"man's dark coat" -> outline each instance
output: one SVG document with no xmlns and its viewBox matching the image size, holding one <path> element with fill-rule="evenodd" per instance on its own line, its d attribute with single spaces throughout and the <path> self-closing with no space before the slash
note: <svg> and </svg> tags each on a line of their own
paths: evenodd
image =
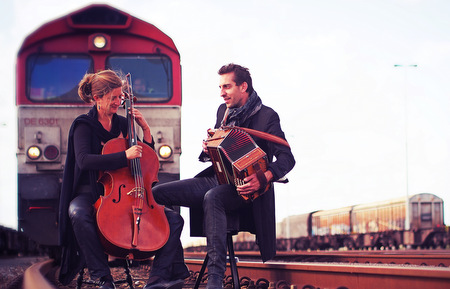
<svg viewBox="0 0 450 289">
<path fill-rule="evenodd" d="M 257 198 L 244 208 L 239 211 L 240 231 L 247 231 L 256 234 L 256 241 L 259 247 L 262 259 L 264 262 L 273 258 L 276 253 L 275 199 L 273 185 L 269 190 L 261 196 Z M 273 180 L 277 180 L 285 176 L 295 166 L 295 160 L 289 147 L 273 143 L 257 137 L 253 137 L 258 146 L 267 154 L 269 162 L 269 169 L 273 174 Z M 278 114 L 271 108 L 263 105 L 261 109 L 254 115 L 239 126 L 268 133 L 285 139 L 284 133 L 281 128 Z M 202 219 L 203 212 L 201 208 L 191 210 L 191 236 L 202 236 L 202 222 L 197 221 Z M 215 128 L 220 128 L 227 106 L 223 104 L 218 108 Z M 195 177 L 210 176 L 215 174 L 213 167 L 210 166 Z M 205 157 L 204 153 L 201 153 L 200 160 Z M 277 161 L 273 162 L 275 156 Z"/>
</svg>

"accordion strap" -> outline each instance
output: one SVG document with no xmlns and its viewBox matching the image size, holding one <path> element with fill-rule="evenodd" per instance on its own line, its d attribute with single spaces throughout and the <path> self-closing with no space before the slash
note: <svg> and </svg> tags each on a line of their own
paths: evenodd
<svg viewBox="0 0 450 289">
<path fill-rule="evenodd" d="M 254 166 L 255 172 L 256 170 L 256 175 L 260 184 L 260 192 L 265 192 L 267 185 L 267 180 L 264 173 L 261 169 L 258 162 Z"/>
<path fill-rule="evenodd" d="M 272 142 L 283 145 L 290 148 L 290 146 L 288 142 L 284 139 L 280 137 L 264 132 L 252 129 L 242 127 L 232 126 L 226 126 L 222 128 L 225 129 L 236 129 L 244 131 L 253 136 L 255 136 L 266 140 Z"/>
</svg>

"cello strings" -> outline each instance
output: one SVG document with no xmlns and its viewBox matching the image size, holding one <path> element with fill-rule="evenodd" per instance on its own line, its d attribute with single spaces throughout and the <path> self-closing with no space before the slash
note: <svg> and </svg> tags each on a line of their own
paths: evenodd
<svg viewBox="0 0 450 289">
<path fill-rule="evenodd" d="M 132 171 L 134 178 L 135 188 L 133 189 L 135 198 L 134 203 L 135 207 L 139 208 L 141 212 L 143 207 L 144 189 L 145 191 L 141 167 L 140 158 L 136 158 L 131 161 Z M 137 145 L 137 141 L 135 125 L 135 114 L 131 112 L 130 123 L 129 139 L 132 140 L 132 145 Z M 131 74 L 127 74 L 126 81 L 127 81 L 127 85 L 129 102 L 130 110 L 133 111 L 134 99 L 132 91 L 131 80 Z"/>
<path fill-rule="evenodd" d="M 135 206 L 139 208 L 140 209 L 142 209 L 143 205 L 143 196 L 144 184 L 142 174 L 142 170 L 140 160 L 141 159 L 137 158 L 133 160 L 133 170 L 135 182 Z M 137 144 L 137 140 L 135 126 L 135 116 L 133 112 L 131 115 L 132 119 L 131 123 L 132 127 L 133 141 L 134 144 Z M 132 97 L 130 100 L 130 107 L 133 108 L 133 104 L 134 104 Z"/>
</svg>

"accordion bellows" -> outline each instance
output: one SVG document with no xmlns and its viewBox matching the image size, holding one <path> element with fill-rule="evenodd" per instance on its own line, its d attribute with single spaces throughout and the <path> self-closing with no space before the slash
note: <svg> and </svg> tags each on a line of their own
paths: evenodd
<svg viewBox="0 0 450 289">
<path fill-rule="evenodd" d="M 249 134 L 239 129 L 229 129 L 227 130 L 219 129 L 215 131 L 213 136 L 207 140 L 208 142 L 207 146 L 218 180 L 220 184 L 233 184 L 237 186 L 244 184 L 244 178 L 259 171 L 265 172 L 268 166 L 267 155 L 255 142 Z M 269 188 L 269 183 L 264 189 L 251 195 L 240 195 L 246 200 L 251 200 L 259 196 Z"/>
</svg>

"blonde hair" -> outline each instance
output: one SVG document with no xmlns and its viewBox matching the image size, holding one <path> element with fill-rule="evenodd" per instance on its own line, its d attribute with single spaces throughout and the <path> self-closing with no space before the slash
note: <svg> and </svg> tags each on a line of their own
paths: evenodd
<svg viewBox="0 0 450 289">
<path fill-rule="evenodd" d="M 97 73 L 89 73 L 85 74 L 82 80 L 80 81 L 78 89 L 78 94 L 84 102 L 89 103 L 95 102 L 94 95 L 101 98 L 106 94 L 117 88 L 122 87 L 124 82 L 119 75 L 115 72 L 111 70 L 104 70 Z"/>
</svg>

